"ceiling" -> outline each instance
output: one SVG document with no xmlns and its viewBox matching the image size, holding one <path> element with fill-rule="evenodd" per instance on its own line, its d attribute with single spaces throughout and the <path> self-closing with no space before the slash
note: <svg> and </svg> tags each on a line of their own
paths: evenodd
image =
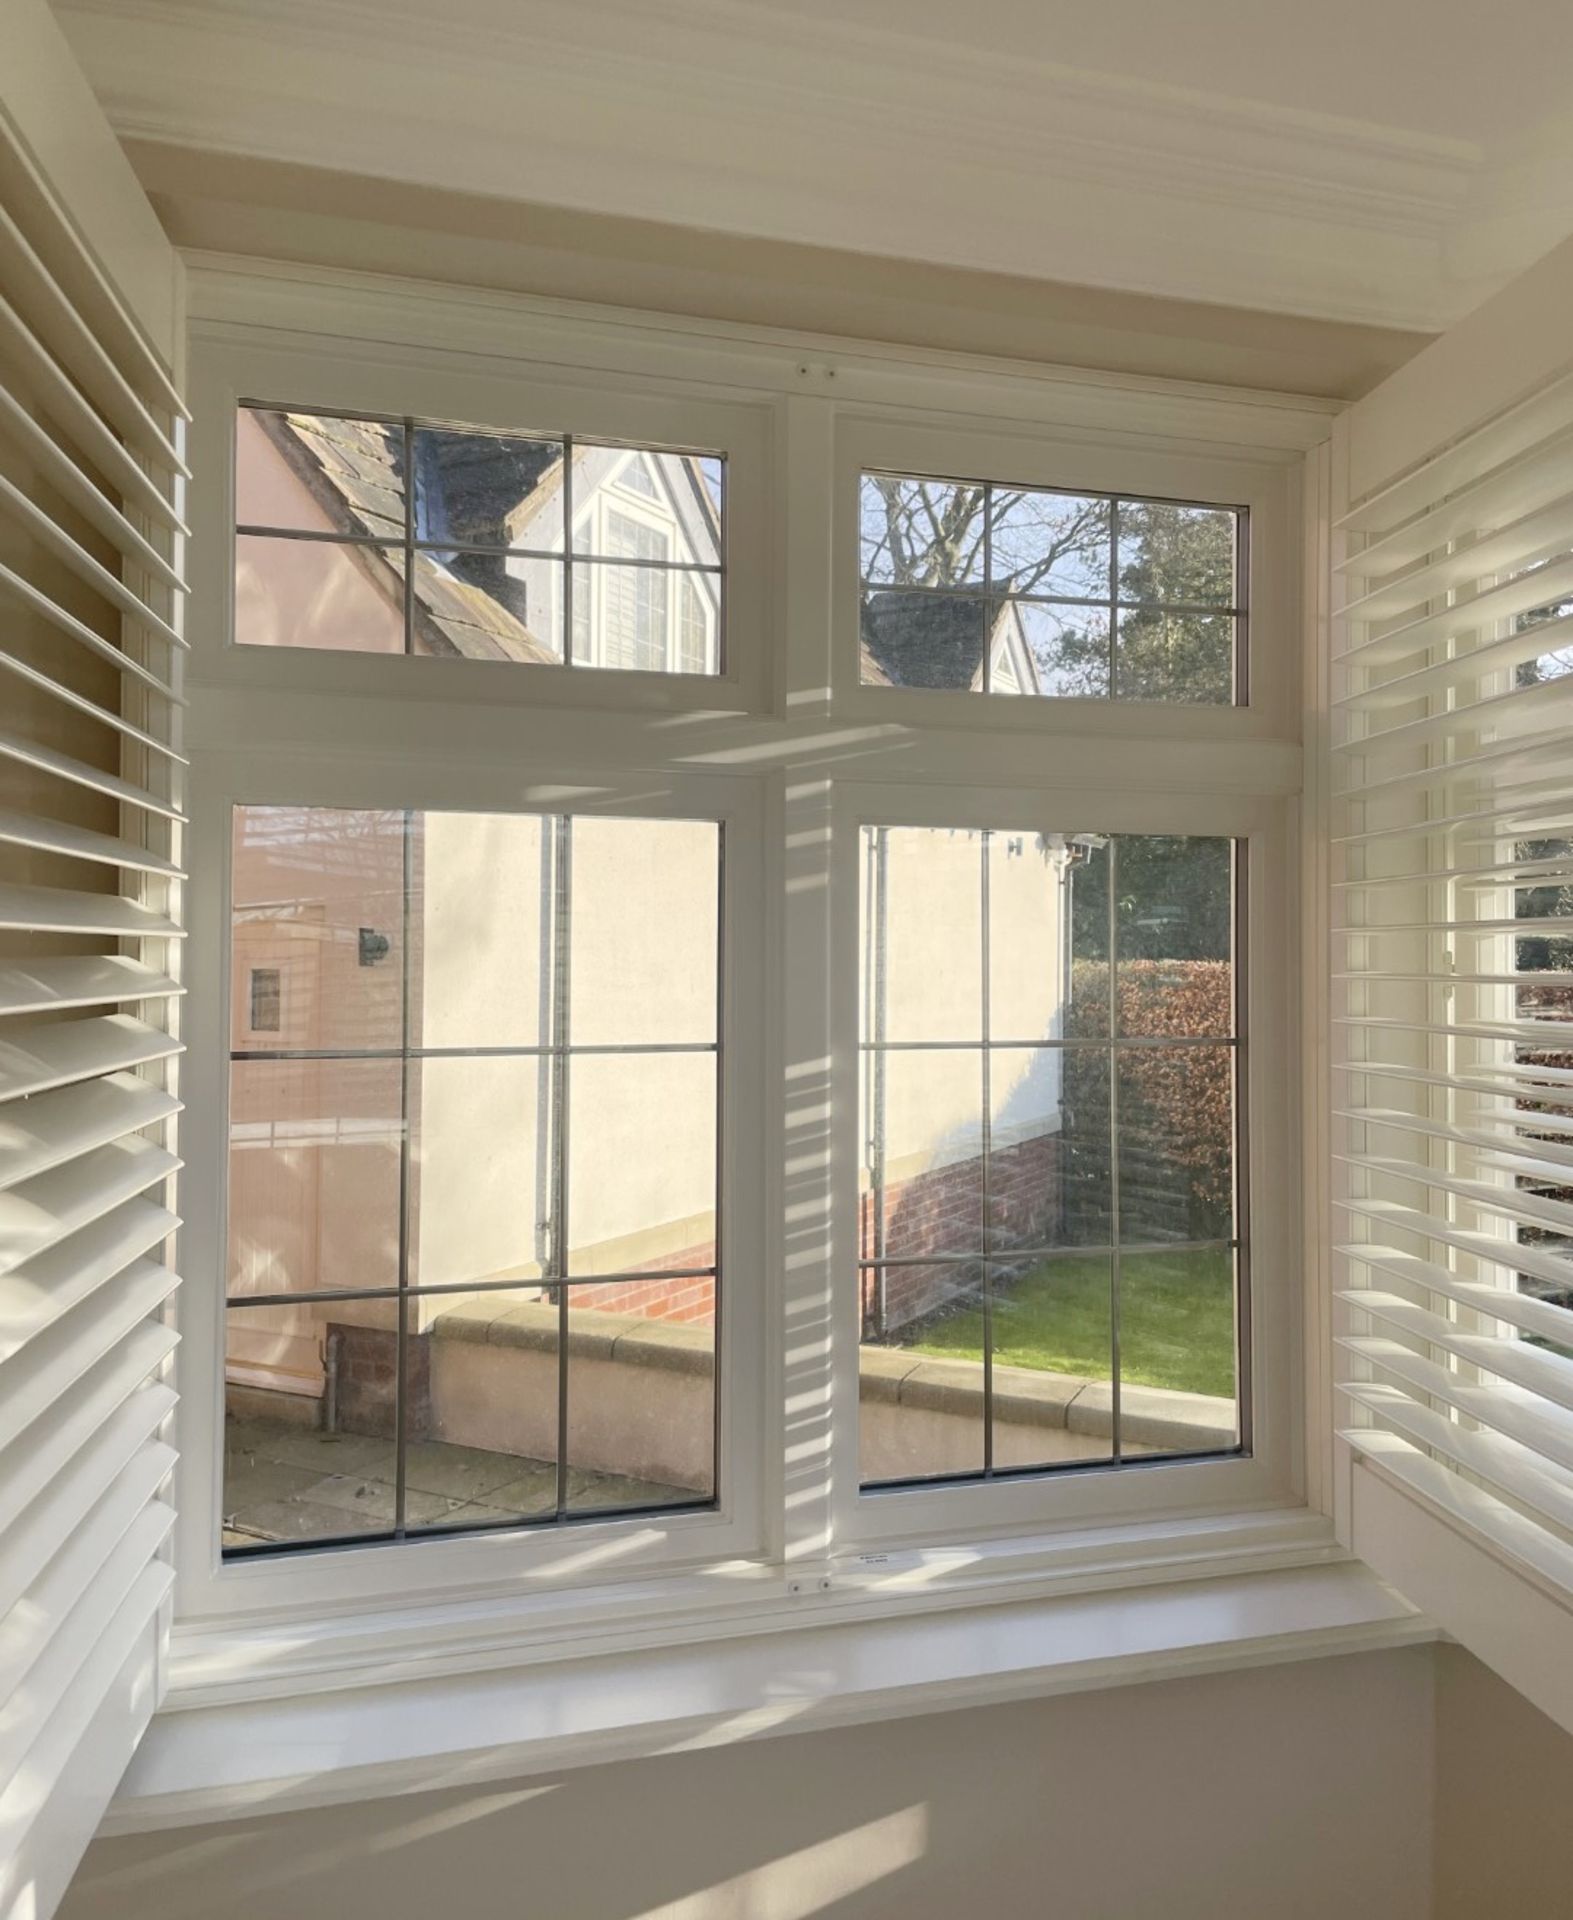
<svg viewBox="0 0 1573 1920">
<path fill-rule="evenodd" d="M 1167 298 L 1426 332 L 1446 327 L 1573 229 L 1573 7 L 1556 0 L 1200 0 L 721 0 L 56 0 L 56 10 L 117 129 L 141 140 L 604 215 Z"/>
</svg>

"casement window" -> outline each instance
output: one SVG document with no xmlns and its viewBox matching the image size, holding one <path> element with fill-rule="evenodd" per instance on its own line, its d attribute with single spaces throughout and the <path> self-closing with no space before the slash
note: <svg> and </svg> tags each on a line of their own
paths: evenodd
<svg viewBox="0 0 1573 1920">
<path fill-rule="evenodd" d="M 1271 617 L 1246 632 L 1244 605 L 1286 605 L 1282 468 L 1214 454 L 1143 453 L 836 414 L 786 489 L 770 481 L 771 438 L 802 431 L 775 403 L 501 381 L 395 355 L 378 367 L 234 339 L 199 345 L 200 457 L 235 490 L 211 499 L 206 644 L 196 668 L 211 725 L 196 738 L 195 1108 L 201 1181 L 187 1238 L 223 1286 L 192 1313 L 184 1365 L 204 1444 L 188 1463 L 183 1538 L 195 1617 L 473 1587 L 517 1567 L 535 1581 L 668 1576 L 810 1551 L 840 1562 L 977 1535 L 1293 1498 L 1290 1227 L 1282 1181 L 1253 1191 L 1253 1166 L 1284 1163 L 1286 1107 L 1266 1065 L 1287 1042 L 1291 815 L 1259 761 L 1288 685 Z M 1054 691 L 1033 622 L 1051 601 L 1087 612 L 1105 650 L 1091 682 L 1051 699 L 973 703 L 976 690 Z M 999 475 L 947 496 L 958 580 L 919 579 L 911 481 L 870 478 L 910 470 Z M 773 555 L 806 541 L 831 503 L 818 606 L 776 586 Z M 876 709 L 913 693 L 923 720 L 825 732 L 827 684 Z M 783 1502 L 801 1405 L 824 1408 L 813 1479 Z M 909 605 L 931 605 L 920 674 L 892 671 Z M 1091 754 L 1064 727 L 1096 710 L 1142 716 Z M 949 619 L 978 599 L 1013 637 L 991 651 Z M 870 605 L 899 601 L 870 684 Z M 668 709 L 684 671 L 710 680 L 667 718 Z"/>
<path fill-rule="evenodd" d="M 662 1512 L 714 1501 L 716 1331 L 721 1307 L 717 1221 L 720 828 L 711 821 L 572 815 L 242 806 L 235 810 L 230 864 L 233 967 L 257 982 L 248 955 L 288 951 L 288 1016 L 263 1035 L 239 1022 L 231 1043 L 223 1518 L 225 1552 L 548 1523 L 591 1514 Z"/>
<path fill-rule="evenodd" d="M 626 448 L 584 440 L 459 429 L 409 418 L 380 418 L 247 405 L 235 415 L 235 644 L 653 671 L 715 673 L 719 655 L 725 463 L 718 457 Z"/>
<path fill-rule="evenodd" d="M 860 476 L 859 529 L 862 617 L 861 678 L 869 684 L 1046 696 L 1228 704 L 1243 698 L 1248 654 L 1245 624 L 1249 580 L 1247 515 L 1229 507 L 1079 494 L 1049 489 L 866 471 Z"/>
<path fill-rule="evenodd" d="M 1242 1443 L 1237 1378 L 1247 1351 L 1244 1237 L 1236 1231 L 1236 1140 L 1243 1122 L 1234 966 L 1235 854 L 1228 840 L 1169 836 L 876 826 L 863 828 L 859 1306 L 864 1361 L 878 1390 L 863 1393 L 859 1465 L 864 1485 L 1017 1474 L 1033 1469 L 1228 1453 Z"/>
</svg>

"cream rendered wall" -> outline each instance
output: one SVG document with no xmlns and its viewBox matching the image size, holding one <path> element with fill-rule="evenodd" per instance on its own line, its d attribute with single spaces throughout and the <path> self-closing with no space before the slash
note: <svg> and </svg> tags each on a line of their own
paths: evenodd
<svg viewBox="0 0 1573 1920">
<path fill-rule="evenodd" d="M 60 1920 L 423 1920 L 450 1912 L 475 1920 L 999 1920 L 1425 1920 L 1432 1914 L 1431 1649 L 1416 1648 L 999 1706 L 585 1769 L 508 1786 L 469 1788 L 105 1842 L 94 1845 Z"/>
<path fill-rule="evenodd" d="M 872 1039 L 873 1009 L 868 999 L 880 892 L 884 901 L 884 1031 L 888 1042 L 982 1039 L 984 949 L 980 841 L 974 833 L 894 827 L 884 835 L 883 879 L 876 878 L 866 849 L 863 865 L 865 1029 Z M 996 1039 L 1046 1040 L 1061 1033 L 1065 846 L 1062 837 L 1025 831 L 992 835 L 989 860 L 989 988 L 991 1033 Z M 887 1054 L 884 1065 L 885 1180 L 892 1185 L 981 1153 L 981 1080 L 976 1052 L 917 1050 Z M 1060 1053 L 1004 1050 L 992 1062 L 989 1120 L 996 1149 L 1034 1138 L 1058 1128 L 1062 1078 Z M 864 1069 L 864 1135 L 870 1128 L 870 1074 Z M 867 1154 L 861 1182 L 869 1186 Z"/>
</svg>

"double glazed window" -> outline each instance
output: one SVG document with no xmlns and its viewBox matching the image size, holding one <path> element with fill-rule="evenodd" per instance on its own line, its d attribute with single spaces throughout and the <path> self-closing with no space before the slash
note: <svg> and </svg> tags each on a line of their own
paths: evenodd
<svg viewBox="0 0 1573 1920">
<path fill-rule="evenodd" d="M 1234 853 L 1228 840 L 1031 830 L 961 830 L 880 826 L 863 828 L 859 1290 L 862 1350 L 861 1474 L 866 1484 L 1015 1473 L 1021 1469 L 1224 1451 L 1237 1443 L 1238 1320 L 1235 1179 L 1238 1033 L 1233 973 Z"/>
<path fill-rule="evenodd" d="M 868 684 L 1006 694 L 1230 705 L 1243 695 L 1246 526 L 1241 510 L 867 471 L 860 482 L 861 679 Z"/>
<path fill-rule="evenodd" d="M 577 1515 L 703 1504 L 714 1497 L 720 829 L 709 821 L 248 805 L 235 809 L 232 850 L 232 969 L 253 991 L 232 1035 L 224 1539 L 227 1551 L 525 1524 Z M 271 1028 L 258 1020 L 258 980 L 271 978 Z"/>
<path fill-rule="evenodd" d="M 439 427 L 415 421 L 245 406 L 237 419 L 235 636 L 238 644 L 697 674 L 720 671 L 725 461 L 718 456 Z"/>
<path fill-rule="evenodd" d="M 269 738 L 204 741 L 196 772 L 224 819 L 227 1081 L 215 1094 L 228 1161 L 213 1257 L 223 1259 L 222 1578 L 265 1593 L 284 1549 L 411 1544 L 382 1568 L 430 1569 L 434 1542 L 469 1565 L 675 1567 L 768 1557 L 776 1533 L 815 1555 L 944 1532 L 1218 1501 L 1258 1457 L 1264 1405 L 1247 1272 L 1246 886 L 1275 818 L 1243 779 L 1208 790 L 1206 759 L 1263 727 L 1244 707 L 1247 508 L 1117 492 L 917 478 L 850 437 L 776 501 L 757 425 L 729 440 L 727 413 L 648 410 L 617 440 L 615 402 L 585 414 L 596 433 L 495 431 L 367 406 L 388 390 L 373 380 L 352 410 L 237 406 L 232 638 L 213 675 L 302 697 L 255 709 Z M 1135 723 L 1197 750 L 1187 792 L 1144 795 L 1148 746 L 1095 716 L 1108 743 L 1073 782 L 1060 766 L 1089 700 L 1147 704 Z M 789 579 L 784 613 L 769 570 L 817 503 L 835 499 L 831 565 Z M 932 724 L 889 688 L 1018 695 L 1014 710 L 936 701 Z M 407 668 L 408 656 L 535 665 L 517 677 Z"/>
</svg>

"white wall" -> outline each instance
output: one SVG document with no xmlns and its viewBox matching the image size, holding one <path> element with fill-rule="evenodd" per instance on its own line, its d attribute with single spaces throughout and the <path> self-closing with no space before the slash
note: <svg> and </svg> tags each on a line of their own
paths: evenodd
<svg viewBox="0 0 1573 1920">
<path fill-rule="evenodd" d="M 99 1843 L 92 1850 L 60 1920 L 460 1920 L 805 1920 L 808 1915 L 844 1920 L 961 1920 L 1421 1920 L 1432 1912 L 1432 1650 L 1416 1648 L 948 1714 L 575 1771 L 500 1788 L 465 1789 Z"/>
<path fill-rule="evenodd" d="M 1495 1920 L 1495 1916 L 1556 1916 L 1573 1905 L 1573 1739 L 1460 1646 L 1436 1648 L 1436 1920 Z"/>
</svg>

